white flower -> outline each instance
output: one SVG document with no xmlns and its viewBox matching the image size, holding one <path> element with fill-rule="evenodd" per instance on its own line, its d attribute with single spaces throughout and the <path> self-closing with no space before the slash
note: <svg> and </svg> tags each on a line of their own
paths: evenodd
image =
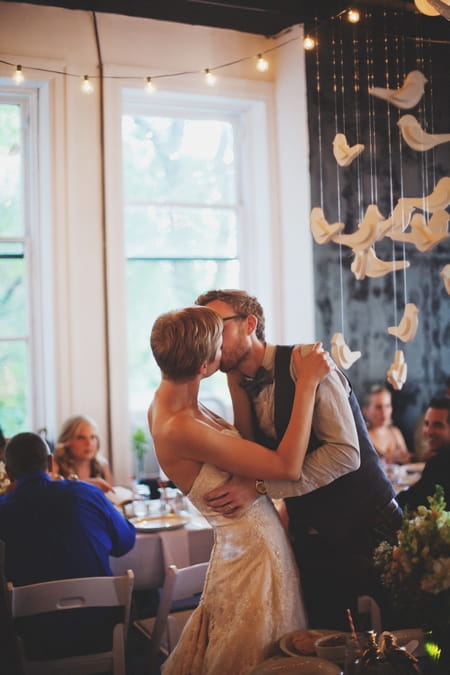
<svg viewBox="0 0 450 675">
<path fill-rule="evenodd" d="M 421 582 L 421 588 L 423 591 L 435 594 L 439 593 L 450 588 L 450 557 L 440 557 L 432 561 L 431 567 L 431 571 L 425 575 Z"/>
</svg>

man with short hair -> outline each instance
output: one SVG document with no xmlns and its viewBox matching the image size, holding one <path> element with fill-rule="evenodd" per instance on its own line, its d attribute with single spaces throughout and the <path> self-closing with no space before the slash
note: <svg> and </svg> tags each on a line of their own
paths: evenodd
<svg viewBox="0 0 450 675">
<path fill-rule="evenodd" d="M 118 511 L 97 487 L 82 481 L 53 481 L 49 474 L 51 470 L 51 456 L 48 446 L 40 435 L 25 431 L 12 437 L 6 445 L 5 456 L 6 469 L 13 486 L 12 490 L 0 497 L 0 538 L 6 544 L 6 578 L 16 586 L 66 578 L 112 575 L 108 556 L 122 556 L 133 547 L 136 535 L 135 528 Z"/>
<path fill-rule="evenodd" d="M 53 481 L 50 476 L 52 457 L 44 439 L 36 433 L 24 432 L 13 436 L 6 445 L 5 456 L 6 468 L 12 484 L 9 492 L 0 497 L 0 538 L 5 544 L 5 579 L 18 586 L 63 579 L 112 575 L 108 556 L 122 556 L 133 547 L 136 535 L 135 527 L 126 520 L 98 488 L 86 482 L 69 480 Z M 100 647 L 104 651 L 110 649 L 112 626 L 124 619 L 118 608 L 95 608 L 68 610 L 55 616 L 51 613 L 40 616 L 23 617 L 14 621 L 17 632 L 24 640 L 28 657 L 34 659 L 56 658 L 87 653 Z"/>
<path fill-rule="evenodd" d="M 266 490 L 272 498 L 285 498 L 289 519 L 289 529 L 301 576 L 302 588 L 311 627 L 348 629 L 346 608 L 356 609 L 358 594 L 371 594 L 381 601 L 382 590 L 373 567 L 372 549 L 381 539 L 393 537 L 401 523 L 402 513 L 394 498 L 394 491 L 381 468 L 356 399 L 346 377 L 336 368 L 322 381 L 317 390 L 309 450 L 298 482 L 251 481 L 233 477 L 223 486 L 206 495 L 207 502 L 218 511 L 231 517 L 256 498 L 257 492 Z M 224 322 L 221 368 L 227 374 L 236 425 L 243 436 L 254 439 L 268 447 L 275 447 L 284 432 L 292 407 L 295 374 L 291 364 L 291 347 L 270 345 L 265 342 L 263 309 L 257 299 L 240 290 L 218 290 L 205 293 L 195 303 L 208 306 L 219 314 Z"/>
<path fill-rule="evenodd" d="M 418 482 L 397 495 L 398 501 L 403 508 L 407 507 L 411 510 L 415 510 L 420 505 L 428 506 L 427 497 L 433 495 L 437 484 L 443 485 L 446 504 L 450 509 L 450 397 L 435 397 L 430 402 L 426 411 L 423 426 L 423 434 L 428 446 L 427 458 L 422 475 Z"/>
</svg>

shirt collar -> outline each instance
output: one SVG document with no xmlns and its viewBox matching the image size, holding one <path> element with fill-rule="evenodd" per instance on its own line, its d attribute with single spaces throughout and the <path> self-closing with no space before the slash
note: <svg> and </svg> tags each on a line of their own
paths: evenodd
<svg viewBox="0 0 450 675">
<path fill-rule="evenodd" d="M 270 373 L 273 378 L 274 375 L 274 366 L 275 358 L 276 346 L 268 343 L 266 343 L 265 351 L 261 365 Z"/>
</svg>

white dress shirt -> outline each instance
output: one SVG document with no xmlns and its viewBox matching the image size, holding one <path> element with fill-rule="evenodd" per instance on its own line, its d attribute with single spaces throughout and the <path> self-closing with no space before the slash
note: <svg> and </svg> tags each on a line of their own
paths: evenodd
<svg viewBox="0 0 450 675">
<path fill-rule="evenodd" d="M 350 391 L 348 381 L 336 366 L 320 384 L 316 393 L 312 427 L 317 437 L 322 444 L 312 452 L 306 455 L 300 480 L 296 481 L 265 481 L 269 495 L 273 498 L 282 498 L 303 495 L 332 482 L 341 476 L 358 469 L 360 465 L 360 455 L 357 431 L 348 398 Z M 272 438 L 276 437 L 274 418 L 274 384 L 265 386 L 253 402 L 260 427 L 265 434 Z M 267 343 L 262 365 L 274 377 L 276 347 Z M 302 354 L 308 353 L 314 345 L 302 345 Z M 291 360 L 290 374 L 295 381 L 296 374 Z"/>
</svg>

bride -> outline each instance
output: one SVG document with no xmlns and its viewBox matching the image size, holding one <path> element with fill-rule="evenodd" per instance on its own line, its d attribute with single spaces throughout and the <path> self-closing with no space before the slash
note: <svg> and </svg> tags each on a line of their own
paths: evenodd
<svg viewBox="0 0 450 675">
<path fill-rule="evenodd" d="M 203 494 L 225 482 L 231 473 L 261 479 L 298 480 L 309 440 L 316 387 L 330 370 L 329 357 L 318 342 L 306 357 L 294 348 L 294 364 L 298 375 L 293 411 L 287 430 L 275 452 L 240 437 L 235 428 L 201 404 L 198 399 L 200 381 L 218 370 L 221 357 L 223 323 L 220 317 L 208 307 L 195 306 L 161 315 L 154 323 L 151 335 L 151 349 L 163 377 L 148 411 L 148 420 L 158 460 L 163 470 L 209 521 L 215 532 L 215 540 L 201 601 L 187 623 L 178 643 L 162 667 L 163 675 L 243 675 L 267 657 L 270 648 L 283 634 L 306 628 L 306 617 L 302 602 L 297 569 L 286 534 L 270 498 L 261 494 L 239 518 L 230 519 L 214 512 L 204 503 Z"/>
</svg>

